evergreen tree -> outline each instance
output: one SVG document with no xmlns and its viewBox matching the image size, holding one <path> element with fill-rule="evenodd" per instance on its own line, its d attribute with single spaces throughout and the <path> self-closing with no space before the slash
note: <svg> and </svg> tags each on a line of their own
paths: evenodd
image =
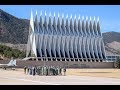
<svg viewBox="0 0 120 90">
<path fill-rule="evenodd" d="M 14 57 L 15 58 L 24 58 L 26 55 L 26 53 L 16 49 L 12 49 L 12 48 L 4 45 L 0 45 L 0 54 L 3 55 L 8 58 Z"/>
<path fill-rule="evenodd" d="M 120 70 L 120 57 L 118 57 L 114 63 L 114 67 L 117 68 L 119 68 Z"/>
</svg>

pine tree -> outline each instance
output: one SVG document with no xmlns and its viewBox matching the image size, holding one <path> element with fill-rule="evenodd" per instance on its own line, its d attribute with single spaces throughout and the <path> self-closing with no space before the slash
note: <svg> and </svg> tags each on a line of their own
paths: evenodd
<svg viewBox="0 0 120 90">
<path fill-rule="evenodd" d="M 118 57 L 114 63 L 114 67 L 117 68 L 119 68 L 120 70 L 120 58 Z"/>
</svg>

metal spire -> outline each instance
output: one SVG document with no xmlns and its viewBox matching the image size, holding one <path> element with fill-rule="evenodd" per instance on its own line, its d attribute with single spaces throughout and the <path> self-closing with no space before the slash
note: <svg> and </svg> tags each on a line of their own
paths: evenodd
<svg viewBox="0 0 120 90">
<path fill-rule="evenodd" d="M 62 18 L 64 18 L 64 14 L 62 12 Z"/>
<path fill-rule="evenodd" d="M 54 13 L 54 18 L 55 16 L 55 11 Z"/>
<path fill-rule="evenodd" d="M 91 15 L 90 17 L 90 22 L 91 20 Z"/>
<path fill-rule="evenodd" d="M 59 11 L 58 14 L 58 19 L 60 15 L 59 16 Z"/>
<path fill-rule="evenodd" d="M 97 21 L 99 22 L 99 15 Z"/>
<path fill-rule="evenodd" d="M 45 12 L 45 17 L 46 15 L 46 10 Z"/>
<path fill-rule="evenodd" d="M 36 11 L 36 16 L 37 14 L 37 9 Z"/>
<path fill-rule="evenodd" d="M 42 16 L 42 10 L 40 13 L 40 16 Z"/>
<path fill-rule="evenodd" d="M 88 20 L 88 16 L 86 16 L 86 22 Z"/>
<path fill-rule="evenodd" d="M 76 15 L 75 13 L 74 19 L 76 19 Z"/>
<path fill-rule="evenodd" d="M 49 14 L 49 17 L 51 17 L 51 11 Z"/>
<path fill-rule="evenodd" d="M 84 20 L 84 16 L 82 16 L 82 20 Z"/>
<path fill-rule="evenodd" d="M 72 13 L 70 18 L 71 20 L 72 18 Z"/>
<path fill-rule="evenodd" d="M 95 15 L 94 17 L 94 22 L 95 20 Z"/>
<path fill-rule="evenodd" d="M 80 14 L 78 18 L 79 20 L 80 18 Z"/>
<path fill-rule="evenodd" d="M 67 13 L 66 18 L 68 18 L 68 14 Z"/>
<path fill-rule="evenodd" d="M 33 21 L 34 23 L 33 19 L 33 15 L 32 10 L 31 8 L 31 14 L 30 23 L 33 33 L 34 31 L 34 26 Z"/>
</svg>

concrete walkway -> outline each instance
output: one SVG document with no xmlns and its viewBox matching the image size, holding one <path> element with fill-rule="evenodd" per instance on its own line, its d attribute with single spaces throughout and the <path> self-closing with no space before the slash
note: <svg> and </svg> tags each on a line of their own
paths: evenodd
<svg viewBox="0 0 120 90">
<path fill-rule="evenodd" d="M 14 70 L 16 71 L 10 70 L 4 70 L 0 69 L 0 85 L 120 85 L 120 79 L 114 78 L 97 77 L 83 76 L 75 76 L 71 75 L 63 76 L 37 76 L 39 75 L 33 76 L 24 74 L 24 72 L 22 71 Z"/>
</svg>

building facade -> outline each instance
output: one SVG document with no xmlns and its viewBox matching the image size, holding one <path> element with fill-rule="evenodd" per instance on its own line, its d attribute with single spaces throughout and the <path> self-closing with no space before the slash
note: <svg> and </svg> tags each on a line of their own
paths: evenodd
<svg viewBox="0 0 120 90">
<path fill-rule="evenodd" d="M 120 58 L 120 55 L 107 55 L 106 58 L 107 61 L 110 62 L 114 62 Z"/>
<path fill-rule="evenodd" d="M 41 60 L 43 59 L 51 61 L 53 60 L 56 61 L 79 61 L 96 61 L 101 62 L 106 60 L 105 48 L 104 47 L 103 38 L 100 29 L 100 27 L 99 16 L 97 20 L 95 20 L 95 16 L 93 20 L 92 20 L 90 16 L 89 21 L 87 16 L 85 19 L 83 15 L 81 19 L 80 15 L 77 19 L 76 14 L 73 19 L 72 16 L 72 14 L 69 18 L 67 14 L 65 18 L 63 13 L 61 18 L 58 12 L 57 18 L 54 12 L 54 14 L 53 18 L 50 12 L 49 16 L 46 15 L 46 11 L 44 15 L 43 16 L 42 13 L 42 11 L 38 19 L 37 11 L 35 16 L 34 18 L 32 13 L 31 11 L 31 16 L 30 23 L 28 41 L 27 46 L 27 50 L 26 57 L 34 57 L 38 59 L 36 60 Z"/>
</svg>

